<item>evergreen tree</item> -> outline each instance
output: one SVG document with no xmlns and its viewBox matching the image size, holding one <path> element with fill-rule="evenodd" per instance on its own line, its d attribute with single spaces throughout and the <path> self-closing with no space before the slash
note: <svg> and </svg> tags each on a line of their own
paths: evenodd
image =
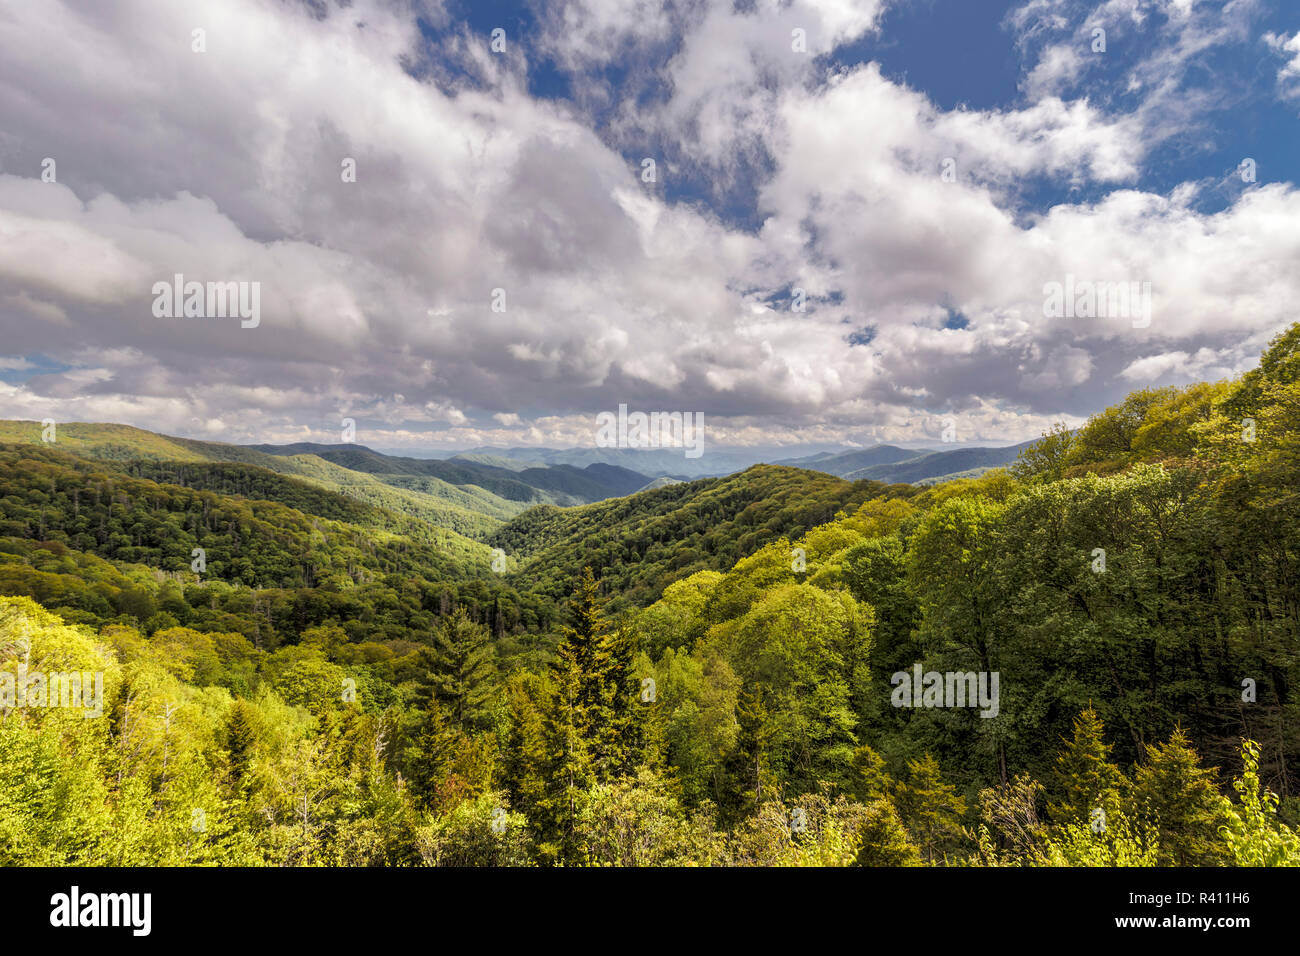
<svg viewBox="0 0 1300 956">
<path fill-rule="evenodd" d="M 411 791 L 424 807 L 433 809 L 456 804 L 462 799 L 480 794 L 490 787 L 494 754 L 489 735 L 471 736 L 460 729 L 437 700 L 430 700 L 419 716 L 415 732 L 403 755 L 403 763 Z"/>
<path fill-rule="evenodd" d="M 1217 789 L 1217 768 L 1201 768 L 1199 757 L 1181 728 L 1176 728 L 1168 742 L 1150 748 L 1147 763 L 1137 769 L 1135 787 L 1140 806 L 1159 832 L 1161 865 L 1192 866 L 1221 865 L 1227 849 L 1218 838 L 1218 827 L 1225 822 L 1222 798 Z"/>
<path fill-rule="evenodd" d="M 724 762 L 723 773 L 724 786 L 718 802 L 722 819 L 730 825 L 751 816 L 761 807 L 765 794 L 765 785 L 770 781 L 771 773 L 767 756 L 767 747 L 770 737 L 767 712 L 763 702 L 761 689 L 746 683 L 741 689 L 736 704 L 737 735 L 735 745 Z"/>
<path fill-rule="evenodd" d="M 547 721 L 545 715 L 548 689 L 541 678 L 534 675 L 520 674 L 511 676 L 504 688 L 507 703 L 508 721 L 502 764 L 502 781 L 508 790 L 512 804 L 530 819 L 541 820 L 541 808 L 546 802 L 550 758 L 547 741 Z"/>
<path fill-rule="evenodd" d="M 425 660 L 429 670 L 427 693 L 444 707 L 450 718 L 463 728 L 483 726 L 493 696 L 495 675 L 494 650 L 486 629 L 472 620 L 465 608 L 458 606 L 434 633 L 431 648 L 426 651 Z"/>
<path fill-rule="evenodd" d="M 883 798 L 887 799 L 894 788 L 893 782 L 886 773 L 884 761 L 874 749 L 864 744 L 854 752 L 852 763 L 851 790 L 858 799 L 868 802 Z"/>
<path fill-rule="evenodd" d="M 540 828 L 543 838 L 552 837 L 554 849 L 548 851 L 564 862 L 578 862 L 579 845 L 577 827 L 581 798 L 593 779 L 591 757 L 586 734 L 589 711 L 584 706 L 584 677 L 579 660 L 579 649 L 570 647 L 553 663 L 552 676 L 556 691 L 545 717 L 545 735 L 548 742 L 548 788 L 539 808 L 543 817 Z"/>
<path fill-rule="evenodd" d="M 582 740 L 594 779 L 603 783 L 633 770 L 644 737 L 640 723 L 642 716 L 636 707 L 638 685 L 632 670 L 634 646 L 630 631 L 607 632 L 598 585 L 590 568 L 585 568 L 576 593 L 569 603 L 570 623 L 563 626 L 552 673 L 558 690 L 565 736 L 571 731 Z"/>
<path fill-rule="evenodd" d="M 575 862 L 578 851 L 577 822 L 581 797 L 590 783 L 604 775 L 608 760 L 609 725 L 612 719 L 611 651 L 607 637 L 602 633 L 604 626 L 601 602 L 593 572 L 585 567 L 576 592 L 569 602 L 569 623 L 561 626 L 561 638 L 550 670 L 556 693 L 546 719 L 546 734 L 550 743 L 551 785 L 542 809 L 549 811 L 550 825 L 542 828 L 556 837 L 558 856 L 568 862 Z"/>
<path fill-rule="evenodd" d="M 906 828 L 922 851 L 927 862 L 933 863 L 960 833 L 960 820 L 965 811 L 965 800 L 956 794 L 955 788 L 943 781 L 937 761 L 927 752 L 921 759 L 908 761 L 909 778 L 896 784 L 894 797 L 897 808 Z"/>
<path fill-rule="evenodd" d="M 257 710 L 242 699 L 236 699 L 231 707 L 226 727 L 227 743 L 232 779 L 237 783 L 242 782 L 248 770 L 257 740 Z"/>
<path fill-rule="evenodd" d="M 639 702 L 640 682 L 632 667 L 636 648 L 634 632 L 622 627 L 606 639 L 607 656 L 606 689 L 608 694 L 605 726 L 596 728 L 600 751 L 606 760 L 602 768 L 604 780 L 632 775 L 645 758 L 648 741 L 646 712 Z"/>
<path fill-rule="evenodd" d="M 1053 820 L 1059 823 L 1087 821 L 1091 824 L 1095 820 L 1104 818 L 1096 816 L 1098 810 L 1113 816 L 1118 806 L 1123 777 L 1119 769 L 1108 761 L 1112 747 L 1103 741 L 1104 725 L 1098 714 L 1090 705 L 1076 717 L 1073 724 L 1073 736 L 1058 755 L 1055 763 L 1056 799 L 1049 802 L 1049 812 Z"/>
<path fill-rule="evenodd" d="M 882 796 L 868 805 L 869 816 L 858 832 L 860 847 L 855 862 L 856 866 L 921 866 L 921 855 L 917 847 L 911 842 L 892 801 Z"/>
</svg>

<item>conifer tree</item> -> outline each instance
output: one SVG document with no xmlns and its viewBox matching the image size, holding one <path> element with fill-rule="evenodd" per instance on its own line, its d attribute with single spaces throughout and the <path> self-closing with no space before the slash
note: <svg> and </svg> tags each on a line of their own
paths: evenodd
<svg viewBox="0 0 1300 956">
<path fill-rule="evenodd" d="M 551 825 L 544 827 L 557 837 L 558 855 L 567 862 L 576 862 L 577 844 L 576 830 L 581 796 L 597 776 L 607 755 L 603 752 L 600 728 L 606 726 L 612 716 L 608 704 L 610 697 L 610 650 L 602 631 L 604 624 L 597 584 L 590 568 L 585 568 L 576 592 L 569 602 L 570 623 L 561 626 L 561 639 L 550 671 L 556 692 L 546 720 L 546 734 L 550 743 L 551 785 L 543 805 Z"/>
<path fill-rule="evenodd" d="M 257 713 L 254 707 L 242 699 L 236 699 L 232 706 L 227 722 L 227 748 L 229 755 L 232 779 L 237 783 L 242 782 L 249 768 L 257 738 Z"/>
<path fill-rule="evenodd" d="M 852 761 L 851 789 L 855 796 L 864 802 L 869 802 L 882 798 L 888 799 L 894 787 L 893 782 L 886 773 L 884 761 L 874 749 L 864 744 L 855 750 Z"/>
<path fill-rule="evenodd" d="M 430 700 L 420 714 L 413 738 L 403 754 L 403 763 L 411 791 L 426 808 L 434 808 L 454 804 L 463 798 L 478 795 L 490 786 L 494 755 L 490 735 L 470 736 L 463 732 L 450 717 L 445 708 L 435 700 Z"/>
<path fill-rule="evenodd" d="M 633 770 L 643 741 L 642 716 L 635 706 L 638 685 L 632 670 L 634 644 L 628 631 L 607 632 L 598 585 L 590 568 L 585 568 L 576 593 L 569 603 L 570 623 L 561 627 L 561 639 L 551 673 L 560 693 L 558 701 L 564 711 L 562 722 L 566 733 L 571 729 L 581 740 L 594 779 L 604 783 Z"/>
<path fill-rule="evenodd" d="M 1105 818 L 1096 816 L 1098 810 L 1113 816 L 1118 808 L 1120 792 L 1124 782 L 1122 773 L 1108 760 L 1112 747 L 1103 741 L 1104 723 L 1094 709 L 1089 705 L 1073 721 L 1073 736 L 1059 753 L 1055 762 L 1056 799 L 1049 802 L 1049 813 L 1056 823 L 1091 821 Z"/>
<path fill-rule="evenodd" d="M 566 862 L 576 862 L 577 840 L 576 829 L 581 797 L 592 781 L 591 759 L 586 732 L 588 711 L 583 705 L 583 680 L 576 654 L 572 652 L 557 657 L 551 674 L 557 691 L 545 718 L 545 732 L 549 745 L 548 789 L 540 807 L 543 814 L 542 832 L 555 838 L 557 856 Z"/>
<path fill-rule="evenodd" d="M 960 820 L 965 811 L 965 800 L 955 793 L 955 788 L 943 781 L 937 761 L 927 751 L 921 759 L 908 761 L 909 778 L 896 784 L 894 799 L 904 824 L 928 862 L 933 863 L 960 832 Z"/>
<path fill-rule="evenodd" d="M 767 754 L 767 746 L 770 736 L 767 711 L 763 703 L 761 689 L 747 684 L 741 688 L 736 704 L 737 735 L 734 747 L 725 760 L 723 777 L 725 785 L 718 801 L 723 820 L 729 824 L 745 819 L 757 811 L 763 803 L 765 787 L 771 777 Z"/>
<path fill-rule="evenodd" d="M 457 607 L 434 633 L 431 646 L 425 657 L 429 672 L 428 693 L 444 707 L 452 720 L 462 727 L 480 727 L 485 720 L 492 697 L 495 673 L 494 652 L 487 630 L 472 620 L 464 607 Z"/>
<path fill-rule="evenodd" d="M 1149 748 L 1147 763 L 1137 769 L 1135 787 L 1140 806 L 1151 822 L 1159 829 L 1160 865 L 1192 866 L 1221 865 L 1227 849 L 1218 837 L 1218 827 L 1224 823 L 1223 802 L 1217 788 L 1217 768 L 1201 768 L 1199 758 L 1182 729 L 1177 727 L 1167 743 Z"/>
<path fill-rule="evenodd" d="M 609 635 L 605 640 L 608 657 L 605 687 L 607 695 L 606 724 L 595 729 L 599 750 L 604 759 L 600 771 L 604 781 L 633 774 L 645 757 L 647 742 L 646 712 L 639 704 L 640 683 L 633 669 L 635 638 L 631 631 L 624 628 Z"/>
<path fill-rule="evenodd" d="M 868 806 L 870 814 L 858 833 L 860 847 L 855 862 L 856 866 L 921 866 L 921 856 L 917 847 L 911 842 L 892 801 L 886 797 L 879 797 Z"/>
<path fill-rule="evenodd" d="M 508 726 L 502 758 L 502 781 L 511 796 L 511 804 L 531 819 L 541 819 L 539 810 L 546 801 L 549 764 L 549 753 L 547 743 L 547 726 L 544 711 L 547 690 L 541 677 L 519 673 L 508 680 L 504 689 L 508 711 Z"/>
</svg>

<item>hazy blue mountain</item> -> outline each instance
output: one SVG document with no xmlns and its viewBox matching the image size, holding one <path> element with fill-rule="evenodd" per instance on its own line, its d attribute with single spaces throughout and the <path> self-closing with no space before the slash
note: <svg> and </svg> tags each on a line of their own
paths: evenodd
<svg viewBox="0 0 1300 956">
<path fill-rule="evenodd" d="M 418 478 L 434 478 L 453 485 L 475 485 L 511 501 L 565 504 L 586 503 L 633 493 L 645 485 L 652 476 L 613 464 L 597 462 L 581 467 L 555 461 L 538 466 L 507 467 L 482 461 L 480 455 L 436 459 L 386 455 L 361 445 L 345 444 L 296 443 L 288 445 L 257 445 L 248 447 L 265 454 L 289 456 L 311 454 L 344 468 L 372 475 L 395 486 L 420 490 Z"/>
<path fill-rule="evenodd" d="M 788 458 L 793 453 L 835 455 L 849 450 L 838 447 L 819 445 L 795 447 L 760 446 L 750 447 L 708 445 L 706 433 L 701 456 L 688 459 L 681 449 L 553 448 L 521 447 L 511 448 L 481 447 L 455 453 L 455 459 L 505 458 L 527 462 L 542 462 L 549 465 L 568 465 L 580 468 L 593 464 L 611 465 L 640 473 L 650 478 L 667 476 L 690 479 L 729 475 L 757 464 L 773 463 Z"/>
<path fill-rule="evenodd" d="M 873 465 L 852 471 L 841 476 L 854 480 L 866 479 L 891 483 L 919 483 L 941 478 L 954 477 L 961 473 L 964 478 L 995 467 L 1004 466 L 1014 461 L 1022 449 L 1032 444 L 1035 440 L 1018 445 L 1003 447 L 971 447 L 931 452 L 900 461 Z"/>
<path fill-rule="evenodd" d="M 668 476 L 661 476 L 653 480 L 637 491 L 647 491 L 682 483 L 682 480 Z"/>
<path fill-rule="evenodd" d="M 806 457 L 780 460 L 773 464 L 817 470 L 843 477 L 854 471 L 872 466 L 890 464 L 915 458 L 919 455 L 925 454 L 927 450 L 907 449 L 891 445 L 877 445 L 869 448 L 832 453 L 825 452 Z"/>
</svg>

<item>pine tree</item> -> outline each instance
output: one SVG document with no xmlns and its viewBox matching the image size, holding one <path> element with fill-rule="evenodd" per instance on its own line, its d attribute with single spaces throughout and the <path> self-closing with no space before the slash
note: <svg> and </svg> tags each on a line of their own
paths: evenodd
<svg viewBox="0 0 1300 956">
<path fill-rule="evenodd" d="M 254 707 L 242 699 L 237 699 L 232 706 L 227 722 L 227 748 L 229 755 L 232 779 L 237 783 L 243 780 L 247 772 L 257 740 L 257 713 Z"/>
<path fill-rule="evenodd" d="M 1150 747 L 1146 764 L 1138 768 L 1136 775 L 1136 794 L 1143 811 L 1159 831 L 1160 865 L 1194 866 L 1219 865 L 1224 862 L 1225 847 L 1218 838 L 1218 826 L 1224 822 L 1223 799 L 1217 788 L 1217 768 L 1201 768 L 1198 755 L 1179 726 L 1166 744 Z"/>
<path fill-rule="evenodd" d="M 548 777 L 550 785 L 540 806 L 543 816 L 541 828 L 543 835 L 554 838 L 556 855 L 564 862 L 579 862 L 576 830 L 581 798 L 592 782 L 592 764 L 588 739 L 586 735 L 588 710 L 583 706 L 583 676 L 576 651 L 571 648 L 568 653 L 558 655 L 551 672 L 557 692 L 545 716 L 545 735 L 549 744 Z"/>
<path fill-rule="evenodd" d="M 919 760 L 908 761 L 909 777 L 896 785 L 894 797 L 900 817 L 928 862 L 933 862 L 960 832 L 960 820 L 965 811 L 965 800 L 956 794 L 955 788 L 943 781 L 937 761 L 928 752 Z"/>
<path fill-rule="evenodd" d="M 886 797 L 881 797 L 869 804 L 870 814 L 859 831 L 860 848 L 854 865 L 876 867 L 921 866 L 921 856 L 917 847 L 911 842 L 892 801 Z"/>
<path fill-rule="evenodd" d="M 549 764 L 546 721 L 544 709 L 548 689 L 541 677 L 528 674 L 516 674 L 508 680 L 504 689 L 508 712 L 508 726 L 502 762 L 502 781 L 510 794 L 511 804 L 531 819 L 541 819 L 540 809 L 546 801 Z"/>
<path fill-rule="evenodd" d="M 569 623 L 563 625 L 550 673 L 555 693 L 545 714 L 544 732 L 549 748 L 549 789 L 539 805 L 546 819 L 540 830 L 555 841 L 556 855 L 569 862 L 577 862 L 576 824 L 581 796 L 592 783 L 605 783 L 634 772 L 645 745 L 644 716 L 636 707 L 638 685 L 632 670 L 634 643 L 628 631 L 607 632 L 598 585 L 590 568 L 585 568 L 569 606 Z"/>
<path fill-rule="evenodd" d="M 580 796 L 601 772 L 610 717 L 610 654 L 607 641 L 602 634 L 604 622 L 597 584 L 589 567 L 585 568 L 576 592 L 569 602 L 570 623 L 560 626 L 560 641 L 550 670 L 556 693 L 546 717 L 546 735 L 550 744 L 551 786 L 543 807 L 551 821 L 544 829 L 556 837 L 560 857 L 567 862 L 577 862 L 576 827 Z"/>
<path fill-rule="evenodd" d="M 411 791 L 423 806 L 433 809 L 456 804 L 462 799 L 482 793 L 490 786 L 494 755 L 490 735 L 470 736 L 463 732 L 451 718 L 444 707 L 435 700 L 430 700 L 420 714 L 413 738 L 403 753 L 403 764 Z"/>
<path fill-rule="evenodd" d="M 432 647 L 424 654 L 429 673 L 427 692 L 444 707 L 452 720 L 462 727 L 480 727 L 484 722 L 493 693 L 493 683 L 496 672 L 493 648 L 486 629 L 471 620 L 464 607 L 457 607 L 433 635 Z"/>
<path fill-rule="evenodd" d="M 1113 816 L 1118 809 L 1120 792 L 1124 782 L 1122 773 L 1108 760 L 1112 747 L 1103 741 L 1104 723 L 1090 705 L 1076 717 L 1073 723 L 1073 737 L 1059 753 L 1055 762 L 1056 799 L 1049 802 L 1048 810 L 1053 820 L 1059 823 L 1087 821 L 1091 824 L 1095 820 L 1105 818 L 1096 816 L 1098 810 Z"/>
<path fill-rule="evenodd" d="M 718 799 L 720 815 L 724 823 L 731 825 L 753 815 L 763 803 L 765 788 L 771 777 L 767 756 L 767 747 L 770 737 L 767 712 L 763 702 L 761 689 L 747 684 L 740 689 L 736 704 L 737 735 L 734 746 L 724 762 L 723 773 L 724 785 Z"/>
<path fill-rule="evenodd" d="M 599 750 L 604 759 L 600 769 L 605 780 L 632 775 L 644 759 L 647 743 L 646 712 L 639 702 L 640 685 L 637 675 L 632 671 L 635 652 L 635 638 L 629 630 L 621 629 L 606 638 L 607 666 L 605 683 L 607 711 L 605 725 L 595 728 Z"/>
<path fill-rule="evenodd" d="M 864 744 L 855 751 L 852 759 L 851 790 L 858 799 L 868 803 L 881 798 L 888 798 L 895 786 L 886 772 L 884 761 L 874 749 Z"/>
<path fill-rule="evenodd" d="M 566 722 L 581 739 L 590 759 L 590 770 L 597 781 L 606 782 L 633 770 L 642 736 L 639 726 L 641 715 L 635 706 L 638 685 L 632 672 L 633 646 L 631 635 L 625 631 L 607 633 L 598 586 L 590 568 L 585 568 L 576 593 L 569 603 L 570 623 L 563 626 L 551 673 L 562 696 Z"/>
</svg>

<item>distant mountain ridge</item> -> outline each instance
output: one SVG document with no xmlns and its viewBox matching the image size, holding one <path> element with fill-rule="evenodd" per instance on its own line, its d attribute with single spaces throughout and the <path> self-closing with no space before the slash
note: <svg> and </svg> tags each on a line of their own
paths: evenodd
<svg viewBox="0 0 1300 956">
<path fill-rule="evenodd" d="M 1006 447 L 962 445 L 950 448 L 923 447 L 911 449 L 884 443 L 864 448 L 838 447 L 792 458 L 778 449 L 711 448 L 706 444 L 700 458 L 687 459 L 680 450 L 664 449 L 481 447 L 453 454 L 444 460 L 490 464 L 511 470 L 510 461 L 518 471 L 526 464 L 569 465 L 575 467 L 608 464 L 643 474 L 649 478 L 669 477 L 685 480 L 734 474 L 761 463 L 820 471 L 854 480 L 867 479 L 893 483 L 928 482 L 954 475 L 1006 465 L 1015 460 L 1021 450 L 1038 439 Z"/>
<path fill-rule="evenodd" d="M 197 488 L 223 489 L 239 483 L 229 471 L 211 467 L 220 464 L 273 472 L 474 538 L 481 538 L 529 507 L 540 504 L 571 506 L 632 494 L 652 480 L 651 476 L 605 464 L 584 468 L 568 466 L 531 466 L 514 470 L 468 460 L 451 461 L 387 456 L 362 446 L 313 443 L 242 445 L 172 437 L 125 425 L 75 422 L 58 424 L 53 448 L 86 458 L 113 463 L 152 463 L 160 467 L 138 468 L 140 474 Z M 41 423 L 32 421 L 0 421 L 0 442 L 43 444 Z M 273 486 L 251 478 L 249 483 L 265 488 Z"/>
<path fill-rule="evenodd" d="M 513 469 L 461 456 L 444 459 L 428 459 L 386 455 L 361 445 L 329 445 L 313 443 L 296 443 L 289 445 L 261 445 L 243 446 L 272 455 L 311 454 L 351 470 L 375 475 L 401 487 L 403 478 L 420 477 L 436 478 L 453 485 L 475 485 L 509 500 L 527 503 L 582 504 L 633 493 L 645 484 L 650 476 L 614 465 L 593 462 L 584 468 L 563 464 Z"/>
<path fill-rule="evenodd" d="M 979 447 L 963 448 L 931 453 L 889 464 L 875 465 L 853 471 L 844 476 L 852 480 L 871 480 L 889 483 L 904 483 L 915 484 L 932 482 L 956 475 L 973 476 L 993 468 L 1005 466 L 1015 461 L 1023 449 L 1035 443 L 1036 439 L 1019 445 L 1000 448 Z"/>
<path fill-rule="evenodd" d="M 803 446 L 813 452 L 800 458 L 780 457 L 773 449 L 707 448 L 700 458 L 687 459 L 680 449 L 550 448 L 481 448 L 426 458 L 386 454 L 358 444 L 299 443 L 240 445 L 166 436 L 124 425 L 68 423 L 58 425 L 58 447 L 75 454 L 106 461 L 187 464 L 196 467 L 136 468 L 137 473 L 192 486 L 222 488 L 237 486 L 239 480 L 228 472 L 200 466 L 226 464 L 265 469 L 481 540 L 526 510 L 539 505 L 577 506 L 668 488 L 679 482 L 734 475 L 760 464 L 822 472 L 849 481 L 877 481 L 886 484 L 927 484 L 956 477 L 971 477 L 1012 462 L 1033 441 L 1006 447 L 905 448 L 887 443 L 864 448 Z M 0 422 L 0 441 L 40 441 L 41 427 L 38 422 Z"/>
<path fill-rule="evenodd" d="M 914 458 L 923 453 L 891 445 L 882 444 L 859 450 L 846 451 L 841 453 L 827 453 L 778 461 L 773 464 L 818 470 L 844 477 L 856 470 L 874 466 L 885 465 Z"/>
<path fill-rule="evenodd" d="M 681 449 L 590 448 L 479 447 L 455 453 L 451 460 L 462 459 L 467 460 L 493 458 L 545 464 L 550 466 L 565 465 L 581 468 L 594 464 L 610 465 L 641 473 L 648 479 L 667 476 L 690 480 L 703 477 L 718 477 L 739 472 L 755 464 L 770 463 L 779 453 L 767 454 L 775 450 L 748 451 L 731 448 L 711 448 L 706 440 L 699 458 L 687 458 Z"/>
<path fill-rule="evenodd" d="M 965 446 L 945 450 L 923 449 L 904 449 L 896 446 L 884 445 L 832 455 L 823 454 L 781 461 L 776 464 L 822 471 L 851 480 L 872 480 L 889 484 L 906 483 L 910 484 L 927 483 L 959 475 L 967 477 L 1014 462 L 1022 450 L 1036 443 L 1037 439 L 1016 445 L 1003 447 Z"/>
</svg>

